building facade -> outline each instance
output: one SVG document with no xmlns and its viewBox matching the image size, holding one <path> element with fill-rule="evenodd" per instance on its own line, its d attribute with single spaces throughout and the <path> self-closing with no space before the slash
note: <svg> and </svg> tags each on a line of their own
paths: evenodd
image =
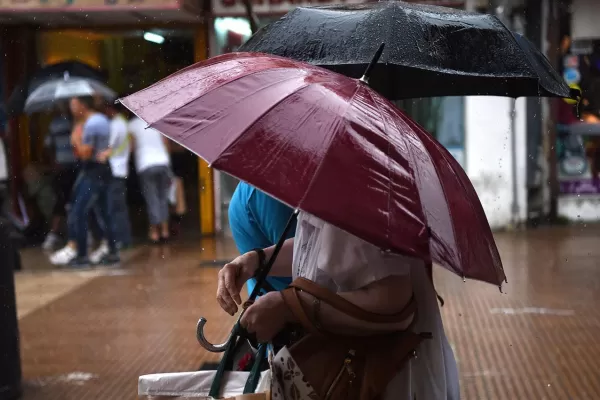
<svg viewBox="0 0 600 400">
<path fill-rule="evenodd" d="M 45 66 L 66 61 L 78 61 L 100 70 L 106 78 L 108 85 L 121 96 L 143 88 L 190 64 L 207 58 L 208 36 L 204 16 L 205 2 L 192 0 L 0 0 L 0 45 L 3 49 L 2 56 L 4 99 L 8 97 L 19 83 L 25 82 L 32 73 Z M 26 165 L 43 163 L 43 141 L 50 118 L 49 114 L 36 114 L 31 116 L 17 116 L 9 120 L 7 140 L 10 151 L 13 201 L 24 188 L 22 173 Z M 172 162 L 176 173 L 183 174 L 193 219 L 203 233 L 209 235 L 214 234 L 213 218 L 214 204 L 212 177 L 208 166 L 186 150 L 172 146 Z M 132 206 L 142 207 L 142 201 L 136 179 L 129 179 Z"/>
</svg>

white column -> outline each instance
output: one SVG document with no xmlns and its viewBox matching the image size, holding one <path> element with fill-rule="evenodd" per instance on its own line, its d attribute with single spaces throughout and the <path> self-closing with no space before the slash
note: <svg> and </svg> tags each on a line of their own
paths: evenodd
<svg viewBox="0 0 600 400">
<path fill-rule="evenodd" d="M 466 98 L 465 109 L 465 133 L 466 171 L 472 182 L 479 196 L 491 226 L 495 229 L 508 227 L 511 223 L 512 215 L 511 209 L 512 203 L 512 180 L 511 125 L 511 113 L 512 99 L 501 97 L 474 96 Z M 517 202 L 519 210 L 517 217 L 517 222 L 523 222 L 526 217 L 526 103 L 523 98 L 516 101 L 516 128 Z"/>
</svg>

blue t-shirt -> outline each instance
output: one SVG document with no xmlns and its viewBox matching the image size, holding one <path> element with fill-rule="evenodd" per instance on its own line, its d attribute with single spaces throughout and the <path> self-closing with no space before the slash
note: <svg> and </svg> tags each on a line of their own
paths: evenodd
<svg viewBox="0 0 600 400">
<path fill-rule="evenodd" d="M 85 123 L 83 127 L 82 138 L 82 143 L 93 147 L 92 159 L 95 159 L 99 153 L 109 148 L 110 136 L 110 121 L 104 114 L 97 113 L 90 116 Z"/>
<path fill-rule="evenodd" d="M 104 114 L 97 113 L 90 116 L 84 124 L 82 135 L 82 144 L 87 145 L 92 147 L 92 155 L 90 159 L 83 162 L 82 165 L 85 170 L 93 170 L 106 178 L 110 175 L 110 168 L 108 163 L 100 163 L 96 161 L 96 158 L 99 153 L 109 148 L 110 138 L 110 121 Z"/>
<path fill-rule="evenodd" d="M 235 190 L 230 202 L 228 214 L 230 226 L 236 246 L 241 254 L 257 248 L 265 248 L 276 244 L 283 233 L 293 210 L 284 204 L 244 182 L 240 182 Z M 282 290 L 291 282 L 291 278 L 283 277 L 269 277 L 268 282 L 277 290 Z M 286 235 L 286 239 L 295 237 L 296 221 Z M 249 294 L 253 290 L 255 283 L 254 279 L 247 283 Z"/>
</svg>

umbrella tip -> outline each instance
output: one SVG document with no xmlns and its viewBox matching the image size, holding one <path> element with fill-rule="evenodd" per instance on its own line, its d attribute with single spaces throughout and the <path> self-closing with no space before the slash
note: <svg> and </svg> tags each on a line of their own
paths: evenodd
<svg viewBox="0 0 600 400">
<path fill-rule="evenodd" d="M 375 53 L 372 59 L 360 80 L 362 82 L 367 84 L 369 83 L 370 75 L 374 66 L 379 60 L 381 56 L 385 46 L 385 43 L 381 43 L 378 49 Z"/>
</svg>

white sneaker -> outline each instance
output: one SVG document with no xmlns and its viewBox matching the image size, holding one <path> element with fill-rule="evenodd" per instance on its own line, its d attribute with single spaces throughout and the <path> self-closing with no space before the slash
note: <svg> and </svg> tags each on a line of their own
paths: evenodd
<svg viewBox="0 0 600 400">
<path fill-rule="evenodd" d="M 56 233 L 50 232 L 46 237 L 42 245 L 42 249 L 45 250 L 49 251 L 54 249 L 60 240 L 60 238 Z"/>
<path fill-rule="evenodd" d="M 50 256 L 50 260 L 51 264 L 56 265 L 66 265 L 68 264 L 77 257 L 77 250 L 69 246 L 65 246 L 65 247 L 57 251 Z"/>
<path fill-rule="evenodd" d="M 93 264 L 99 264 L 109 253 L 109 249 L 108 245 L 106 241 L 102 241 L 100 245 L 96 250 L 91 253 L 89 257 L 89 261 Z"/>
</svg>

